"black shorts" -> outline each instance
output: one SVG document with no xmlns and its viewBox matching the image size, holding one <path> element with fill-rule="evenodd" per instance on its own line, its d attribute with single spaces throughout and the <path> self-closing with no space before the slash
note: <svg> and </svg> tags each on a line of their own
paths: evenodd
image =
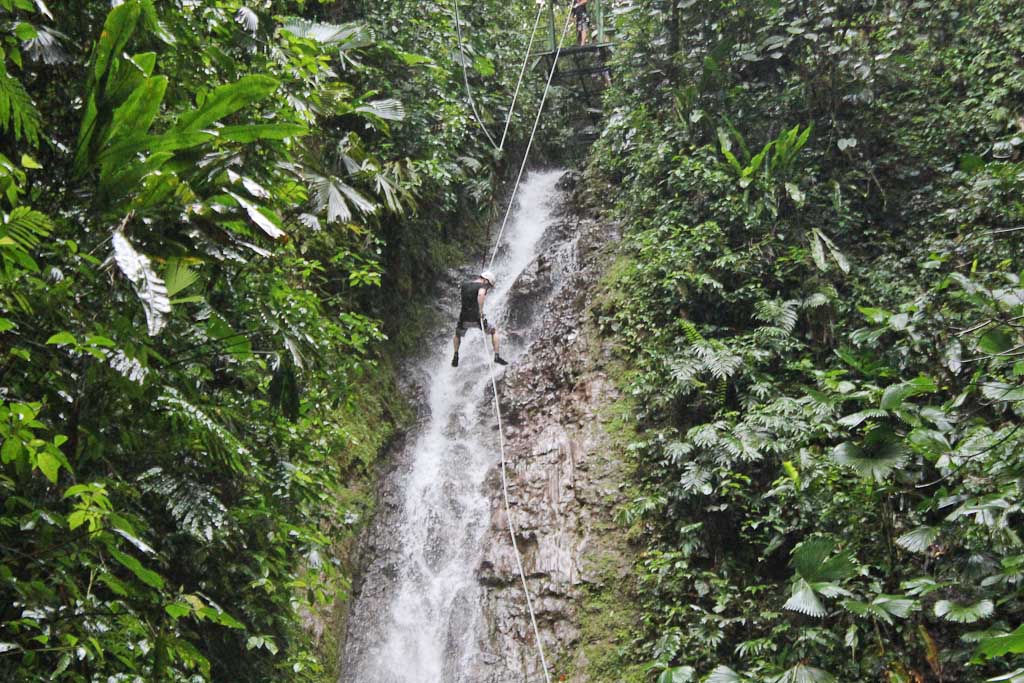
<svg viewBox="0 0 1024 683">
<path fill-rule="evenodd" d="M 464 336 L 469 328 L 480 329 L 482 322 L 478 319 L 468 319 L 460 318 L 455 329 L 455 335 L 460 338 Z M 496 328 L 484 318 L 483 321 L 483 326 L 487 335 L 495 334 Z"/>
<path fill-rule="evenodd" d="M 590 19 L 586 9 L 580 8 L 572 10 L 575 19 L 576 31 L 583 31 L 591 25 Z"/>
</svg>

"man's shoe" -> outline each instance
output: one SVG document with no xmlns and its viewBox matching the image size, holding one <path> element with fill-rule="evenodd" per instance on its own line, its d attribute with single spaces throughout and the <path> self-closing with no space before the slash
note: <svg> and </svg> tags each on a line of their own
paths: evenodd
<svg viewBox="0 0 1024 683">
<path fill-rule="evenodd" d="M 453 367 L 458 367 L 459 363 L 459 354 L 455 353 L 452 358 L 451 365 Z"/>
<path fill-rule="evenodd" d="M 494 356 L 494 363 L 504 366 L 508 365 L 508 361 L 507 361 L 501 357 L 496 353 Z"/>
</svg>

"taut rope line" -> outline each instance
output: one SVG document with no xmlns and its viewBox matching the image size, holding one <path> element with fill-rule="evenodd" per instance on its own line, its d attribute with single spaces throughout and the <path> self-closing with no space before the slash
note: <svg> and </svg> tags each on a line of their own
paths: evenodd
<svg viewBox="0 0 1024 683">
<path fill-rule="evenodd" d="M 522 560 L 516 538 L 516 530 L 512 519 L 508 488 L 507 464 L 501 411 L 494 369 L 494 362 L 492 358 L 489 365 L 489 375 L 493 396 L 493 404 L 499 433 L 500 467 L 504 507 L 508 529 L 525 598 L 537 649 L 542 667 L 545 683 L 551 683 L 550 676 Z M 555 72 L 565 36 L 572 18 L 570 13 L 563 29 L 530 136 L 502 225 L 496 240 L 490 263 L 492 265 L 510 213 L 522 178 L 553 76 Z M 480 324 L 485 353 L 489 353 L 486 331 L 482 316 Z"/>
<path fill-rule="evenodd" d="M 557 46 L 550 70 L 523 158 L 509 201 L 494 247 L 488 266 L 492 266 L 496 257 L 501 238 L 506 226 L 512 210 L 520 183 L 523 176 L 532 146 L 550 87 L 561 53 L 566 33 L 572 21 L 571 12 L 568 16 Z"/>
<path fill-rule="evenodd" d="M 466 56 L 460 18 L 459 0 L 454 0 L 454 15 L 459 46 L 461 67 L 462 67 L 464 85 L 473 116 L 479 126 L 494 149 L 501 152 L 506 138 L 520 89 L 531 52 L 544 4 L 538 4 L 538 10 L 524 58 L 523 63 L 506 120 L 500 144 L 495 142 L 492 136 L 483 122 L 476 105 L 469 82 Z"/>
</svg>

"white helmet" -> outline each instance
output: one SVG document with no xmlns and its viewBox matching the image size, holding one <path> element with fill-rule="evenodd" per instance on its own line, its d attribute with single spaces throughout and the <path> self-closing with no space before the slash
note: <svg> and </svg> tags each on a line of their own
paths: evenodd
<svg viewBox="0 0 1024 683">
<path fill-rule="evenodd" d="M 480 275 L 480 277 L 488 281 L 491 286 L 494 286 L 496 282 L 495 276 L 493 272 L 489 270 L 484 270 Z"/>
</svg>

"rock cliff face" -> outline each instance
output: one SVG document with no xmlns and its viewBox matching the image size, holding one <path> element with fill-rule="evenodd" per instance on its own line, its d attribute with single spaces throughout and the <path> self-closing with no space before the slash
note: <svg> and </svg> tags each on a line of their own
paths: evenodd
<svg viewBox="0 0 1024 683">
<path fill-rule="evenodd" d="M 607 652 L 623 645 L 609 627 L 622 628 L 623 619 L 607 619 L 621 604 L 595 606 L 594 595 L 606 598 L 623 586 L 632 561 L 621 531 L 611 521 L 628 475 L 608 429 L 618 395 L 608 373 L 610 354 L 588 324 L 588 307 L 618 232 L 589 216 L 576 200 L 578 177 L 570 172 L 553 186 L 555 175 L 539 174 L 531 199 L 523 199 L 517 234 L 535 234 L 529 256 L 522 260 L 522 239 L 510 239 L 496 262 L 518 273 L 510 289 L 496 293 L 505 310 L 502 332 L 514 362 L 497 380 L 505 427 L 508 482 L 512 516 L 544 647 L 554 680 L 599 683 L 621 680 L 617 672 L 594 665 Z M 478 348 L 469 350 L 457 372 L 447 372 L 447 357 L 414 364 L 409 390 L 431 406 L 406 440 L 395 445 L 389 471 L 382 473 L 378 510 L 362 539 L 353 606 L 342 651 L 342 683 L 518 683 L 543 680 L 525 598 L 507 528 L 496 448 L 498 442 L 485 363 Z M 426 345 L 447 349 L 447 329 Z M 437 304 L 447 319 L 455 313 Z M 457 278 L 444 287 L 456 292 Z M 478 334 L 467 343 L 481 344 Z"/>
<path fill-rule="evenodd" d="M 611 519 L 627 475 L 620 454 L 616 453 L 607 427 L 618 392 L 605 371 L 610 355 L 588 325 L 588 306 L 608 257 L 608 246 L 619 239 L 615 229 L 588 216 L 576 200 L 577 177 L 569 173 L 562 182 L 570 200 L 548 239 L 553 243 L 572 242 L 575 262 L 572 276 L 555 286 L 547 276 L 553 270 L 544 251 L 520 279 L 510 299 L 510 328 L 515 328 L 516 319 L 541 316 L 543 320 L 524 354 L 499 385 L 507 444 L 509 492 L 513 522 L 548 661 L 562 680 L 589 681 L 586 647 L 607 634 L 586 633 L 586 595 L 609 581 L 624 578 L 630 564 L 629 550 Z M 500 469 L 495 469 L 486 480 L 493 511 L 477 576 L 485 586 L 485 650 L 496 654 L 488 667 L 502 671 L 483 672 L 482 680 L 510 681 L 543 680 L 507 525 L 501 489 Z"/>
</svg>

